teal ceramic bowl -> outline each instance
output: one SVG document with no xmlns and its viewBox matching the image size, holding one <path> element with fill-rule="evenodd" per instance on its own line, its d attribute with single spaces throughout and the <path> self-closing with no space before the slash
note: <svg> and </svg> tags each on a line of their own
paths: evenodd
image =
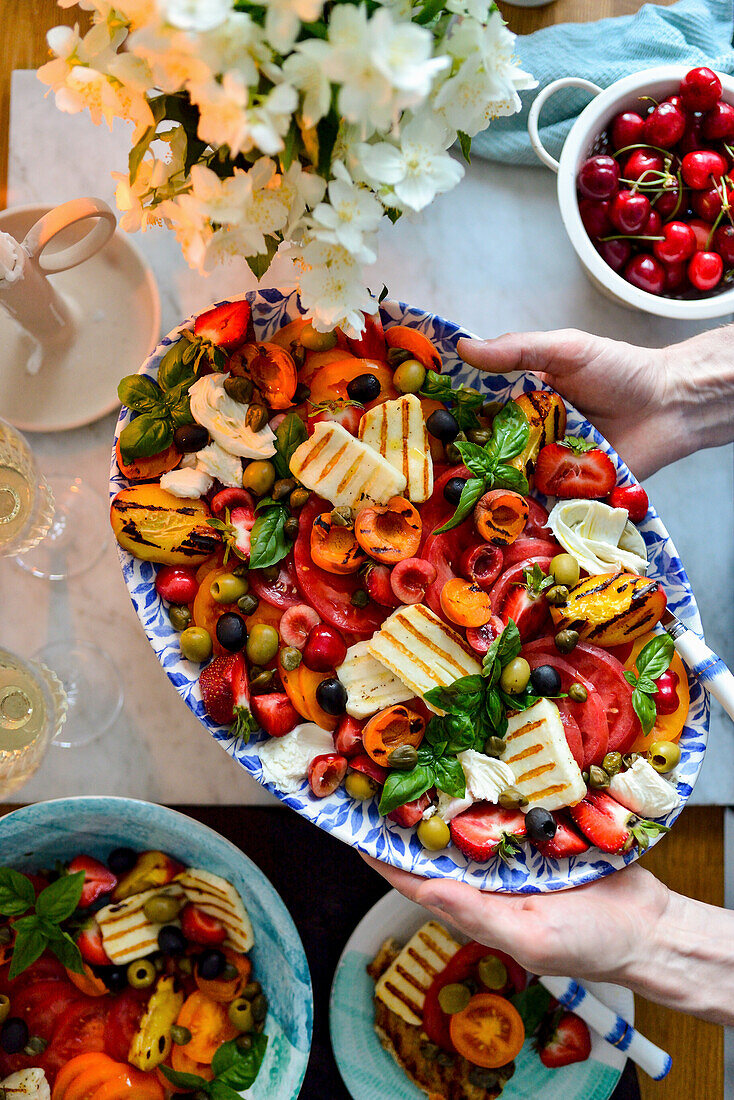
<svg viewBox="0 0 734 1100">
<path fill-rule="evenodd" d="M 269 1039 L 266 1056 L 256 1082 L 245 1094 L 253 1100 L 297 1100 L 308 1062 L 313 1022 L 313 1000 L 308 964 L 297 930 L 282 900 L 259 868 L 230 842 L 197 821 L 168 808 L 141 801 L 111 797 L 75 797 L 39 803 L 16 810 L 0 820 L 0 863 L 22 869 L 34 870 L 82 852 L 104 860 L 115 847 L 164 850 L 187 865 L 204 868 L 229 880 L 239 892 L 252 920 L 255 942 L 251 955 L 256 974 L 268 996 L 270 1005 L 266 1029 Z"/>
</svg>

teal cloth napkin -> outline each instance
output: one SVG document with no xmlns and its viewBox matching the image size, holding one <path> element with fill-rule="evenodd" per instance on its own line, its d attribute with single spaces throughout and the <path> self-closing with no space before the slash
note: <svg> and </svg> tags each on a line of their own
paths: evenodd
<svg viewBox="0 0 734 1100">
<path fill-rule="evenodd" d="M 517 39 L 516 52 L 521 66 L 538 80 L 539 90 L 558 78 L 568 76 L 584 77 L 605 88 L 622 77 L 659 64 L 681 62 L 693 65 L 705 64 L 727 73 L 734 73 L 734 5 L 733 0 L 681 0 L 668 8 L 646 3 L 635 15 L 608 19 L 586 24 L 558 24 Z M 494 120 L 488 129 L 474 138 L 472 153 L 495 161 L 527 165 L 539 165 L 527 134 L 527 115 L 537 89 L 522 93 L 523 108 L 519 114 Z M 575 89 L 564 89 L 551 98 L 542 110 L 540 133 L 545 147 L 556 157 L 560 156 L 562 145 L 575 119 L 589 100 L 589 94 Z"/>
</svg>

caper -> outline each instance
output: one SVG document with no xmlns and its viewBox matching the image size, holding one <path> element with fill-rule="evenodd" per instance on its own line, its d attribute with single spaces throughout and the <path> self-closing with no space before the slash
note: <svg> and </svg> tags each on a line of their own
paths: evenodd
<svg viewBox="0 0 734 1100">
<path fill-rule="evenodd" d="M 268 420 L 268 413 L 267 409 L 264 405 L 252 403 L 248 406 L 245 418 L 245 424 L 253 433 L 257 433 L 263 429 L 267 424 Z"/>
<path fill-rule="evenodd" d="M 299 382 L 296 387 L 293 397 L 293 403 L 297 405 L 304 404 L 310 396 L 311 390 L 309 386 L 302 382 Z"/>
<path fill-rule="evenodd" d="M 0 945 L 9 944 L 13 938 L 13 933 L 11 929 L 8 925 L 0 926 Z"/>
<path fill-rule="evenodd" d="M 401 362 L 394 371 L 393 382 L 397 390 L 404 394 L 411 393 L 417 393 L 423 385 L 426 377 L 426 369 L 421 363 L 411 357 Z"/>
<path fill-rule="evenodd" d="M 340 506 L 333 509 L 330 516 L 331 522 L 338 526 L 346 527 L 353 526 L 353 519 L 351 507 L 346 506 Z"/>
<path fill-rule="evenodd" d="M 554 640 L 556 648 L 562 653 L 567 654 L 571 652 L 577 646 L 579 639 L 579 635 L 577 631 L 570 629 L 565 629 L 558 632 L 555 636 Z"/>
<path fill-rule="evenodd" d="M 573 588 L 579 581 L 580 569 L 578 561 L 570 554 L 566 553 L 562 553 L 554 557 L 551 562 L 549 572 L 554 578 L 556 584 L 565 586 L 569 589 Z"/>
<path fill-rule="evenodd" d="M 387 359 L 388 363 L 394 370 L 403 363 L 413 358 L 412 354 L 407 349 L 395 347 L 390 347 L 387 351 Z"/>
<path fill-rule="evenodd" d="M 369 602 L 369 596 L 366 590 L 359 588 L 352 594 L 350 601 L 352 605 L 359 608 L 363 608 L 367 606 Z"/>
<path fill-rule="evenodd" d="M 485 987 L 489 989 L 498 990 L 504 988 L 508 980 L 508 972 L 503 962 L 497 957 L 491 954 L 483 957 L 479 960 L 478 967 L 478 973 L 480 980 Z"/>
<path fill-rule="evenodd" d="M 251 1000 L 262 992 L 262 987 L 259 981 L 249 981 L 242 992 L 242 996 L 249 1000 Z"/>
<path fill-rule="evenodd" d="M 294 647 L 289 646 L 281 649 L 279 656 L 280 663 L 286 671 L 293 671 L 301 665 L 302 655 L 300 651 Z"/>
<path fill-rule="evenodd" d="M 236 966 L 230 962 L 226 962 L 224 967 L 220 975 L 221 980 L 225 982 L 230 982 L 239 977 L 239 972 Z"/>
<path fill-rule="evenodd" d="M 185 975 L 191 975 L 193 972 L 193 966 L 191 958 L 188 956 L 182 956 L 177 959 L 177 967 L 180 972 Z"/>
<path fill-rule="evenodd" d="M 526 688 L 530 678 L 531 670 L 528 663 L 524 658 L 516 657 L 507 664 L 502 670 L 500 678 L 500 685 L 505 692 L 512 694 L 519 694 Z"/>
<path fill-rule="evenodd" d="M 168 612 L 169 619 L 175 631 L 182 632 L 191 624 L 191 613 L 189 609 L 185 604 L 174 604 L 169 607 Z"/>
<path fill-rule="evenodd" d="M 168 924 L 175 920 L 181 909 L 181 902 L 174 896 L 163 894 L 159 894 L 148 899 L 143 906 L 144 915 L 151 923 Z"/>
<path fill-rule="evenodd" d="M 237 376 L 230 376 L 225 379 L 223 386 L 225 393 L 236 402 L 243 404 L 248 404 L 252 397 L 254 389 L 254 382 L 249 378 Z"/>
<path fill-rule="evenodd" d="M 254 593 L 248 592 L 237 601 L 237 605 L 240 610 L 247 615 L 253 614 L 257 609 L 259 605 L 259 599 Z"/>
<path fill-rule="evenodd" d="M 596 765 L 591 765 L 589 772 L 589 786 L 593 789 L 605 789 L 609 787 L 610 783 L 610 777 L 604 769 Z"/>
<path fill-rule="evenodd" d="M 255 1021 L 253 1010 L 253 1006 L 250 1000 L 240 996 L 229 1005 L 228 1012 L 229 1022 L 240 1032 L 252 1032 Z"/>
<path fill-rule="evenodd" d="M 432 1042 L 422 1042 L 420 1045 L 420 1051 L 423 1057 L 428 1061 L 435 1061 L 440 1053 L 440 1047 L 436 1044 Z"/>
<path fill-rule="evenodd" d="M 127 976 L 129 985 L 135 989 L 140 989 L 149 988 L 156 979 L 157 975 L 155 967 L 151 961 L 147 959 L 142 959 L 131 963 L 127 969 Z"/>
<path fill-rule="evenodd" d="M 252 1007 L 252 1013 L 255 1021 L 260 1022 L 264 1020 L 267 1014 L 268 1008 L 268 1001 L 265 995 L 260 993 L 250 1002 Z"/>
<path fill-rule="evenodd" d="M 614 751 L 606 754 L 602 762 L 602 766 L 606 773 L 611 777 L 617 774 L 620 770 L 622 766 L 622 755 L 618 752 Z"/>
<path fill-rule="evenodd" d="M 246 1033 L 239 1035 L 235 1042 L 236 1046 L 240 1049 L 246 1051 L 251 1049 L 253 1041 L 250 1035 Z"/>
<path fill-rule="evenodd" d="M 573 682 L 568 689 L 568 695 L 570 699 L 576 702 L 582 703 L 586 701 L 588 697 L 588 691 L 583 685 L 577 682 Z"/>
<path fill-rule="evenodd" d="M 681 751 L 678 744 L 668 741 L 660 740 L 655 742 L 650 746 L 649 755 L 649 761 L 652 767 L 659 773 L 664 773 L 669 771 L 676 767 L 680 760 L 681 756 Z"/>
<path fill-rule="evenodd" d="M 423 847 L 429 851 L 439 851 L 445 849 L 450 841 L 450 830 L 445 821 L 436 815 L 428 819 L 420 821 L 417 828 L 418 839 Z"/>
<path fill-rule="evenodd" d="M 622 758 L 624 766 L 627 768 L 631 768 L 634 764 L 641 756 L 641 754 L 636 752 L 630 752 L 632 753 L 623 754 Z"/>
<path fill-rule="evenodd" d="M 263 670 L 250 680 L 250 688 L 253 694 L 264 694 L 271 690 L 275 674 L 274 670 Z"/>
<path fill-rule="evenodd" d="M 48 1045 L 48 1040 L 45 1039 L 39 1036 L 31 1036 L 23 1049 L 25 1054 L 30 1057 L 33 1057 L 39 1055 L 44 1052 Z"/>
<path fill-rule="evenodd" d="M 275 481 L 271 494 L 273 499 L 279 501 L 290 495 L 297 486 L 295 479 L 291 478 L 282 478 Z"/>
<path fill-rule="evenodd" d="M 438 993 L 438 1001 L 442 1011 L 450 1015 L 463 1011 L 467 1006 L 471 998 L 471 993 L 467 986 L 462 983 L 449 983 L 441 988 Z"/>
<path fill-rule="evenodd" d="M 569 591 L 567 587 L 559 584 L 555 584 L 547 590 L 545 594 L 547 602 L 552 606 L 563 606 L 568 602 Z"/>
<path fill-rule="evenodd" d="M 210 595 L 217 604 L 227 605 L 235 603 L 243 596 L 247 594 L 249 583 L 242 578 L 235 576 L 232 572 L 218 575 L 210 584 Z"/>
<path fill-rule="evenodd" d="M 583 782 L 588 786 L 589 784 L 589 774 L 588 770 L 583 770 L 581 774 Z"/>
<path fill-rule="evenodd" d="M 418 753 L 414 746 L 409 744 L 405 744 L 397 747 L 388 754 L 387 761 L 388 767 L 406 771 L 411 770 L 416 766 L 418 759 Z"/>
<path fill-rule="evenodd" d="M 184 1046 L 191 1042 L 192 1036 L 191 1030 L 181 1025 L 173 1024 L 170 1029 L 170 1034 L 172 1042 L 178 1046 Z"/>
<path fill-rule="evenodd" d="M 247 658 L 252 662 L 262 665 L 268 664 L 277 654 L 279 645 L 279 635 L 277 630 L 272 626 L 262 623 L 258 623 L 253 626 L 248 636 L 246 647 Z"/>
<path fill-rule="evenodd" d="M 285 522 L 284 527 L 284 532 L 287 537 L 294 540 L 299 534 L 299 522 L 297 518 L 291 515 Z"/>
<path fill-rule="evenodd" d="M 373 797 L 377 790 L 377 785 L 371 778 L 358 771 L 350 771 L 347 775 L 345 781 L 345 788 L 348 795 L 352 798 L 362 801 L 367 800 Z"/>
<path fill-rule="evenodd" d="M 236 576 L 246 581 L 249 591 L 249 582 L 248 578 L 249 570 L 249 566 L 244 563 L 240 563 L 232 568 L 232 573 Z"/>
<path fill-rule="evenodd" d="M 334 330 L 325 332 L 321 332 L 313 328 L 313 324 L 309 323 L 302 330 L 300 336 L 300 341 L 304 348 L 308 350 L 317 352 L 330 350 L 336 346 L 337 342 L 336 332 Z"/>
<path fill-rule="evenodd" d="M 442 1067 L 448 1068 L 454 1066 L 454 1057 L 450 1054 L 442 1050 L 441 1050 L 436 1060 L 437 1064 Z"/>
<path fill-rule="evenodd" d="M 523 795 L 514 787 L 508 787 L 500 794 L 498 799 L 499 805 L 506 809 L 518 809 L 528 804 L 528 799 Z"/>
<path fill-rule="evenodd" d="M 249 490 L 258 496 L 266 496 L 274 486 L 276 476 L 275 469 L 272 462 L 265 460 L 256 460 L 249 463 L 245 468 L 242 475 L 242 484 L 244 488 Z"/>
<path fill-rule="evenodd" d="M 500 1079 L 496 1070 L 477 1066 L 473 1066 L 470 1071 L 468 1079 L 471 1084 L 478 1088 L 482 1088 L 486 1090 L 495 1090 L 500 1082 Z"/>
<path fill-rule="evenodd" d="M 463 464 L 463 459 L 459 450 L 454 443 L 449 443 L 445 449 L 447 463 L 451 465 Z"/>
<path fill-rule="evenodd" d="M 181 633 L 179 642 L 182 656 L 189 660 L 200 663 L 208 660 L 212 653 L 212 640 L 210 634 L 204 627 L 188 627 Z"/>
<path fill-rule="evenodd" d="M 294 489 L 289 498 L 289 504 L 291 508 L 296 510 L 302 508 L 307 502 L 310 496 L 310 494 L 308 490 L 302 487 Z"/>
<path fill-rule="evenodd" d="M 490 736 L 486 741 L 483 748 L 484 754 L 491 757 L 500 758 L 505 749 L 506 743 L 503 738 L 496 736 Z"/>
<path fill-rule="evenodd" d="M 491 437 L 491 433 L 488 429 L 481 428 L 469 429 L 466 434 L 469 441 L 477 445 L 483 446 L 486 445 Z"/>
<path fill-rule="evenodd" d="M 4 994 L 0 994 L 0 1024 L 4 1023 L 9 1016 L 11 1007 L 9 997 Z"/>
</svg>

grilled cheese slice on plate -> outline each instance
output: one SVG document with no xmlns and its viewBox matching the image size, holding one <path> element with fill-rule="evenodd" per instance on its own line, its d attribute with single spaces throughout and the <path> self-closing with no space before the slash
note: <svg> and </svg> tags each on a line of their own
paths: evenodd
<svg viewBox="0 0 734 1100">
<path fill-rule="evenodd" d="M 586 787 L 579 768 L 570 751 L 558 708 L 550 699 L 542 699 L 532 707 L 509 718 L 502 760 L 510 766 L 515 777 L 514 786 L 528 801 L 528 809 L 537 806 L 551 811 L 575 804 L 586 795 Z"/>
<path fill-rule="evenodd" d="M 378 661 L 385 666 L 410 689 L 412 694 L 422 697 L 433 687 L 445 687 L 462 677 L 481 672 L 481 667 L 469 645 L 425 605 L 415 604 L 399 608 L 385 622 L 368 642 L 369 653 Z M 431 704 L 427 704 L 436 713 L 444 713 Z"/>
<path fill-rule="evenodd" d="M 346 710 L 349 715 L 358 719 L 370 716 L 385 708 L 405 701 L 413 697 L 414 693 L 385 666 L 375 659 L 369 652 L 369 641 L 362 641 L 348 648 L 344 662 L 337 669 L 337 676 L 347 690 L 348 698 Z"/>
<path fill-rule="evenodd" d="M 418 503 L 426 501 L 433 491 L 433 462 L 421 402 L 414 394 L 407 394 L 396 400 L 387 401 L 368 410 L 361 419 L 359 427 L 359 438 L 378 452 L 397 470 L 404 474 L 407 484 L 405 494 L 410 501 Z"/>
<path fill-rule="evenodd" d="M 315 427 L 313 434 L 297 448 L 290 460 L 290 470 L 301 483 L 338 506 L 354 507 L 364 503 L 385 504 L 392 497 L 403 493 L 406 486 L 405 475 L 393 466 L 373 448 L 357 439 L 336 422 L 319 422 Z"/>
<path fill-rule="evenodd" d="M 164 886 L 143 891 L 100 909 L 95 915 L 100 928 L 105 951 L 114 965 L 123 965 L 156 952 L 158 948 L 158 935 L 163 924 L 149 921 L 142 910 L 150 898 L 163 895 L 176 898 L 183 903 L 185 896 L 181 886 L 174 882 Z"/>
<path fill-rule="evenodd" d="M 233 886 L 223 878 L 204 870 L 190 868 L 177 877 L 176 881 L 182 888 L 187 900 L 220 922 L 228 932 L 228 944 L 240 952 L 247 952 L 252 948 L 254 941 L 252 925 L 248 914 L 239 895 Z"/>
<path fill-rule="evenodd" d="M 435 978 L 444 968 L 459 948 L 459 944 L 442 925 L 434 921 L 428 921 L 415 934 L 376 983 L 375 994 L 387 1007 L 411 1025 L 417 1026 L 421 1024 L 426 993 Z"/>
</svg>

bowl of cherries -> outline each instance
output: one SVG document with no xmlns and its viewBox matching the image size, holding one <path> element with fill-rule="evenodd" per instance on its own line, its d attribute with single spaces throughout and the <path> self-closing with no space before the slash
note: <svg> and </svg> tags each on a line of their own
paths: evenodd
<svg viewBox="0 0 734 1100">
<path fill-rule="evenodd" d="M 705 319 L 734 312 L 734 79 L 703 66 L 689 69 L 682 65 L 665 65 L 623 78 L 603 91 L 589 81 L 570 77 L 551 83 L 538 95 L 531 108 L 528 124 L 531 142 L 539 158 L 557 173 L 559 205 L 565 228 L 587 274 L 602 292 L 628 307 L 675 319 Z M 581 87 L 595 95 L 574 123 L 557 162 L 544 147 L 538 131 L 539 113 L 548 98 L 564 87 Z"/>
</svg>

